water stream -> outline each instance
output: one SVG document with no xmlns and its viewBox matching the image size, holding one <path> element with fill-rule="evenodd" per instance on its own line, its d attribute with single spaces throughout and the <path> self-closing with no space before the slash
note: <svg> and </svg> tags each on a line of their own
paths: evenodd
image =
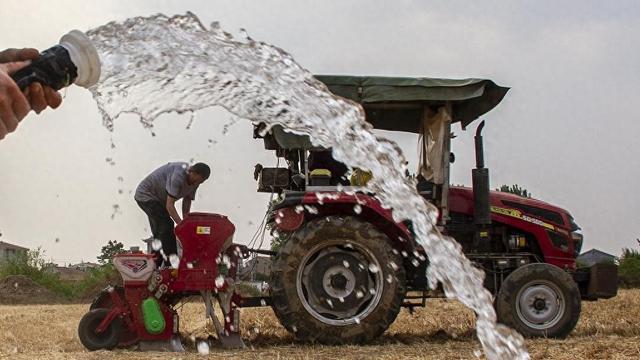
<svg viewBox="0 0 640 360">
<path fill-rule="evenodd" d="M 523 338 L 512 330 L 497 323 L 491 295 L 483 286 L 484 274 L 463 255 L 460 245 L 452 239 L 441 235 L 435 227 L 437 211 L 432 205 L 427 204 L 404 175 L 404 157 L 396 143 L 375 136 L 359 105 L 334 95 L 282 49 L 250 38 L 236 40 L 215 23 L 205 27 L 193 13 L 169 17 L 162 15 L 134 18 L 121 22 L 112 22 L 87 32 L 97 48 L 103 63 L 103 72 L 99 83 L 91 89 L 107 128 L 112 129 L 116 118 L 123 113 L 136 113 L 144 125 L 150 127 L 158 116 L 167 112 L 191 113 L 207 107 L 220 106 L 239 117 L 271 126 L 278 124 L 295 133 L 308 134 L 316 145 L 334 149 L 334 158 L 350 166 L 371 170 L 374 178 L 368 185 L 383 204 L 394 209 L 394 217 L 398 220 L 407 219 L 412 221 L 418 242 L 426 249 L 430 262 L 428 273 L 431 287 L 442 283 L 447 296 L 458 299 L 477 313 L 477 334 L 487 357 L 491 359 L 528 359 Z"/>
</svg>

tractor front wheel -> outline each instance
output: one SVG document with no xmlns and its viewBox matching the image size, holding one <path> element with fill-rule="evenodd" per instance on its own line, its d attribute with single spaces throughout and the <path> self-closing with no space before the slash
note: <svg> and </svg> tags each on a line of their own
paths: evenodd
<svg viewBox="0 0 640 360">
<path fill-rule="evenodd" d="M 505 280 L 500 288 L 496 302 L 498 321 L 515 329 L 526 337 L 542 337 L 565 338 L 574 328 L 579 318 L 581 310 L 581 299 L 578 287 L 569 274 L 557 267 L 549 264 L 536 263 L 521 267 L 512 272 Z"/>
<path fill-rule="evenodd" d="M 280 321 L 298 340 L 334 344 L 366 342 L 382 334 L 396 318 L 405 294 L 405 274 L 402 259 L 392 248 L 387 237 L 371 224 L 349 217 L 332 216 L 310 222 L 293 234 L 283 246 L 274 263 L 271 296 L 274 311 Z"/>
</svg>

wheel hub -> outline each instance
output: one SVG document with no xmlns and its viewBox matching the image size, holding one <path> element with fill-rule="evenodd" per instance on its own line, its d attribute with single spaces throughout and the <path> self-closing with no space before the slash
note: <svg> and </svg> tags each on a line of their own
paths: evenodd
<svg viewBox="0 0 640 360">
<path fill-rule="evenodd" d="M 352 293 L 354 289 L 356 281 L 356 275 L 351 271 L 343 266 L 334 266 L 326 271 L 323 276 L 323 290 L 331 297 L 342 301 Z"/>
<path fill-rule="evenodd" d="M 380 268 L 380 265 L 366 250 L 340 244 L 320 246 L 310 252 L 302 261 L 298 273 L 298 292 L 303 305 L 309 313 L 321 321 L 333 325 L 345 325 L 357 323 L 375 308 L 380 298 L 380 290 L 383 285 L 381 270 L 375 273 L 369 271 L 370 266 Z"/>
<path fill-rule="evenodd" d="M 536 329 L 542 330 L 547 329 L 557 324 L 563 316 L 565 309 L 565 301 L 561 291 L 556 285 L 550 282 L 541 281 L 536 283 L 531 283 L 523 287 L 519 293 L 517 299 L 516 309 L 519 317 L 526 325 Z"/>
<path fill-rule="evenodd" d="M 533 306 L 535 310 L 540 311 L 544 310 L 547 306 L 546 301 L 543 299 L 537 299 L 535 300 L 534 301 Z"/>
<path fill-rule="evenodd" d="M 331 276 L 331 278 L 330 283 L 332 287 L 338 289 L 342 289 L 342 290 L 346 288 L 347 281 L 345 277 L 341 274 L 337 275 L 335 275 Z"/>
</svg>

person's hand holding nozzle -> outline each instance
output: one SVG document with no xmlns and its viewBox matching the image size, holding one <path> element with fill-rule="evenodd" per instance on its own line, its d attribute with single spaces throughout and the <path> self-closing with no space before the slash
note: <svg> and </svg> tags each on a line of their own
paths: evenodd
<svg viewBox="0 0 640 360">
<path fill-rule="evenodd" d="M 0 52 L 0 139 L 4 138 L 8 133 L 15 131 L 20 121 L 32 110 L 39 113 L 47 107 L 56 108 L 61 104 L 62 98 L 57 91 L 72 84 L 88 88 L 98 83 L 101 71 L 101 63 L 96 49 L 90 40 L 82 31 L 73 30 L 61 37 L 59 44 L 47 49 L 40 53 L 34 49 L 10 49 Z"/>
<path fill-rule="evenodd" d="M 62 97 L 58 92 L 47 86 L 44 86 L 38 82 L 34 82 L 30 84 L 22 91 L 11 77 L 11 75 L 29 65 L 31 61 L 39 58 L 39 53 L 36 49 L 28 48 L 24 49 L 8 49 L 0 52 L 0 139 L 2 139 L 9 133 L 15 131 L 20 121 L 32 110 L 39 114 L 42 111 L 48 106 L 55 109 L 62 103 Z"/>
</svg>

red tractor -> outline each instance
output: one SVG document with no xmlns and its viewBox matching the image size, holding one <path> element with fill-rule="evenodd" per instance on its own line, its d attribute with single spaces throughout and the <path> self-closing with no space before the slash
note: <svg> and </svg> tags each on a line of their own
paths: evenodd
<svg viewBox="0 0 640 360">
<path fill-rule="evenodd" d="M 421 163 L 416 183 L 419 193 L 439 209 L 438 225 L 441 232 L 454 238 L 460 243 L 466 256 L 486 272 L 485 287 L 494 294 L 498 319 L 526 336 L 565 337 L 575 328 L 581 309 L 581 301 L 613 297 L 617 292 L 617 269 L 615 265 L 600 264 L 590 268 L 577 268 L 576 262 L 583 240 L 580 229 L 568 211 L 541 201 L 489 190 L 489 172 L 485 166 L 481 134 L 484 121 L 476 128 L 476 168 L 472 170 L 473 188 L 453 186 L 449 182 L 449 168 L 455 157 L 450 151 L 451 127 L 457 122 L 464 129 L 499 103 L 508 90 L 488 80 L 472 79 L 464 80 L 339 76 L 317 76 L 333 93 L 359 103 L 365 110 L 367 122 L 377 129 L 418 133 L 420 137 Z M 329 343 L 357 342 L 369 340 L 383 333 L 394 320 L 401 307 L 425 306 L 427 297 L 442 296 L 442 291 L 430 291 L 426 275 L 428 257 L 412 236 L 411 223 L 397 223 L 392 216 L 392 210 L 383 208 L 375 197 L 357 186 L 360 169 L 352 169 L 351 183 L 344 177 L 348 168 L 332 159 L 327 149 L 315 149 L 307 137 L 290 134 L 275 126 L 263 137 L 258 130 L 253 137 L 262 137 L 266 147 L 288 162 L 288 168 L 264 168 L 258 165 L 259 191 L 280 193 L 282 199 L 273 206 L 273 226 L 277 228 L 282 245 L 274 256 L 271 299 L 273 309 L 283 325 L 299 339 Z"/>
</svg>

